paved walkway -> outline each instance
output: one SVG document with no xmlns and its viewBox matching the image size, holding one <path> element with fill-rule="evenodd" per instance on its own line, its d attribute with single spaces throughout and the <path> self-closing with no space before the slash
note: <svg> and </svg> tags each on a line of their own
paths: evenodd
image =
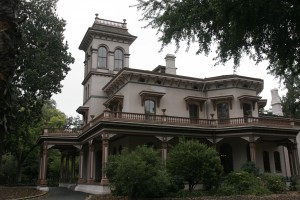
<svg viewBox="0 0 300 200">
<path fill-rule="evenodd" d="M 48 195 L 42 200 L 85 200 L 89 195 L 90 194 L 75 191 L 67 189 L 68 188 L 56 187 L 50 187 L 49 190 Z"/>
</svg>

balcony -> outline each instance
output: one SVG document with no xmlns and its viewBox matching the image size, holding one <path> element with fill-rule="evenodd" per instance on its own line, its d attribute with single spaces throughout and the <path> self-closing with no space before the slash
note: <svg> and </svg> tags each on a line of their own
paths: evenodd
<svg viewBox="0 0 300 200">
<path fill-rule="evenodd" d="M 179 127 L 192 127 L 211 128 L 215 129 L 229 127 L 247 127 L 251 126 L 260 127 L 283 128 L 288 128 L 292 129 L 300 127 L 300 120 L 295 120 L 290 118 L 276 117 L 244 117 L 224 119 L 196 119 L 181 117 L 162 115 L 149 115 L 136 113 L 118 112 L 105 111 L 103 113 L 92 120 L 87 124 L 81 127 L 81 129 L 45 129 L 43 135 L 50 136 L 65 136 L 76 137 L 84 133 L 91 128 L 100 123 L 110 122 L 117 123 L 119 122 L 143 124 L 148 124 L 160 126 L 161 125 L 175 125 Z"/>
</svg>

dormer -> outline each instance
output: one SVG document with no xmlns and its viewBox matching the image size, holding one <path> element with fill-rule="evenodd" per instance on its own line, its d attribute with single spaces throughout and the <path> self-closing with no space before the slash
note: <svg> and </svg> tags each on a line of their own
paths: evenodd
<svg viewBox="0 0 300 200">
<path fill-rule="evenodd" d="M 128 31 L 126 21 L 124 18 L 123 22 L 117 22 L 109 20 L 100 19 L 96 13 L 95 21 L 92 26 L 87 31 L 79 47 L 79 49 L 84 51 L 86 56 L 84 61 L 85 67 L 85 77 L 92 71 L 105 73 L 116 74 L 120 69 L 124 68 L 129 67 L 129 46 L 136 40 L 136 36 L 131 35 Z"/>
</svg>

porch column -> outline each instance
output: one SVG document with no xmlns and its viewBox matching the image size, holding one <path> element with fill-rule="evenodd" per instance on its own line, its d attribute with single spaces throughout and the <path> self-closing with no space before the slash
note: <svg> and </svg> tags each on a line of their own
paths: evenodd
<svg viewBox="0 0 300 200">
<path fill-rule="evenodd" d="M 89 183 L 93 183 L 94 181 L 93 171 L 94 165 L 94 153 L 93 140 L 92 140 L 90 141 L 89 142 L 89 151 L 88 166 L 88 170 L 87 172 L 88 178 L 87 182 Z"/>
<path fill-rule="evenodd" d="M 166 164 L 167 154 L 167 149 L 168 145 L 167 141 L 162 141 L 161 147 L 162 151 L 162 161 L 164 165 Z"/>
<path fill-rule="evenodd" d="M 66 182 L 69 182 L 70 178 L 70 174 L 69 163 L 69 159 L 70 155 L 71 154 L 67 153 L 66 158 L 66 166 L 65 164 L 66 170 Z"/>
<path fill-rule="evenodd" d="M 105 169 L 107 162 L 108 155 L 109 141 L 109 134 L 105 133 L 103 133 L 102 136 L 102 172 L 101 185 L 108 185 L 109 182 L 106 176 Z"/>
<path fill-rule="evenodd" d="M 47 186 L 46 174 L 47 160 L 47 150 L 48 146 L 46 142 L 43 142 L 41 146 L 40 155 L 40 165 L 39 174 L 39 178 L 38 182 L 39 186 Z"/>
<path fill-rule="evenodd" d="M 83 176 L 83 157 L 84 153 L 82 147 L 81 147 L 79 155 L 79 177 L 78 181 L 79 185 L 80 183 L 84 183 Z"/>
<path fill-rule="evenodd" d="M 256 164 L 256 143 L 254 137 L 250 137 L 249 139 L 250 139 L 249 143 L 250 149 L 250 156 L 251 162 L 252 162 Z"/>
<path fill-rule="evenodd" d="M 60 181 L 63 181 L 64 177 L 64 160 L 65 156 L 61 151 L 61 155 L 60 170 Z"/>
<path fill-rule="evenodd" d="M 295 176 L 296 175 L 295 168 L 295 162 L 294 158 L 292 145 L 291 145 L 289 146 L 288 147 L 288 152 L 290 164 L 291 176 Z"/>
<path fill-rule="evenodd" d="M 75 153 L 74 153 L 70 156 L 72 156 L 71 159 L 71 178 L 73 182 L 75 178 Z"/>
<path fill-rule="evenodd" d="M 299 164 L 299 160 L 298 153 L 297 144 L 292 144 L 288 149 L 289 157 L 290 161 L 291 173 L 292 176 L 299 176 L 300 174 Z"/>
<path fill-rule="evenodd" d="M 298 151 L 297 144 L 294 144 L 294 150 L 295 164 L 295 168 L 297 172 L 297 174 L 295 175 L 300 176 L 300 169 L 299 156 Z"/>
</svg>

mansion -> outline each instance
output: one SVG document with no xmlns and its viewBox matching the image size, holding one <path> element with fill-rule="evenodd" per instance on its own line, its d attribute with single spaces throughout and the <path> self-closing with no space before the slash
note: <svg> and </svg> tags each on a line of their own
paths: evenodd
<svg viewBox="0 0 300 200">
<path fill-rule="evenodd" d="M 129 63 L 130 54 L 129 47 L 137 38 L 128 32 L 126 22 L 117 22 L 101 19 L 96 16 L 94 23 L 86 32 L 79 47 L 85 54 L 83 85 L 83 105 L 78 107 L 77 112 L 82 115 L 83 123 L 80 129 L 45 129 L 38 141 L 41 148 L 38 185 L 42 189 L 47 187 L 47 152 L 52 149 L 59 149 L 61 153 L 61 169 L 60 186 L 73 186 L 75 190 L 98 194 L 109 193 L 108 181 L 104 169 L 108 156 L 118 154 L 125 148 L 132 150 L 139 145 L 146 145 L 154 148 L 160 152 L 162 163 L 167 159 L 169 148 L 177 144 L 180 138 L 194 139 L 213 147 L 219 152 L 221 161 L 224 168 L 224 173 L 240 170 L 241 166 L 250 161 L 255 162 L 261 172 L 269 172 L 278 174 L 284 177 L 299 176 L 300 172 L 296 137 L 300 129 L 300 122 L 289 118 L 277 117 L 268 117 L 261 115 L 259 111 L 266 105 L 267 101 L 259 96 L 264 86 L 264 81 L 260 79 L 236 75 L 226 75 L 207 78 L 201 78 L 182 76 L 176 73 L 175 55 L 168 54 L 165 58 L 165 65 L 159 65 L 151 71 L 130 68 Z M 273 109 L 278 115 L 282 114 L 277 90 L 272 90 L 272 102 Z"/>
</svg>

